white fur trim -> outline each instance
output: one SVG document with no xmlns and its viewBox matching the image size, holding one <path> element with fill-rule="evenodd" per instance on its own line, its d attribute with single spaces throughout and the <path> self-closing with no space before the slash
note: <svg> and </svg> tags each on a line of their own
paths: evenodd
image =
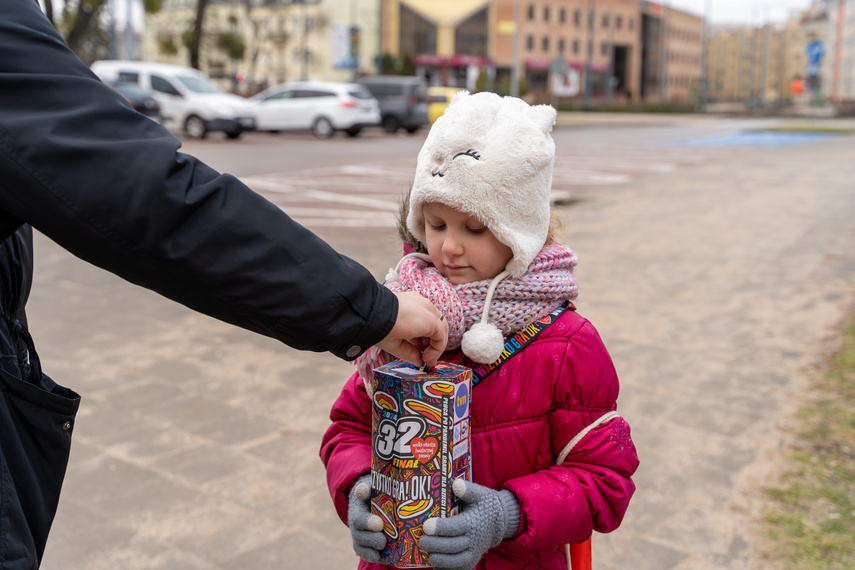
<svg viewBox="0 0 855 570">
<path fill-rule="evenodd" d="M 461 90 L 454 97 L 443 115 L 434 123 L 419 154 L 406 225 L 418 240 L 425 242 L 423 207 L 424 203 L 437 202 L 476 217 L 489 228 L 498 240 L 512 249 L 513 257 L 506 267 L 515 278 L 521 276 L 542 248 L 548 235 L 550 218 L 550 195 L 555 148 L 551 133 L 556 116 L 556 110 L 548 105 L 530 106 L 520 99 L 486 92 L 473 95 Z"/>
<path fill-rule="evenodd" d="M 562 450 L 559 454 L 555 464 L 560 465 L 565 461 L 567 456 L 578 443 L 592 430 L 598 426 L 616 418 L 620 418 L 620 415 L 616 411 L 612 411 L 603 415 L 580 431 Z"/>
</svg>

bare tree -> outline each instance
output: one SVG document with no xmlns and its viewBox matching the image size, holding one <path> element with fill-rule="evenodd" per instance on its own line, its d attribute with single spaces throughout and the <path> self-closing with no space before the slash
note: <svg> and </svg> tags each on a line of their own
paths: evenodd
<svg viewBox="0 0 855 570">
<path fill-rule="evenodd" d="M 190 56 L 190 66 L 199 70 L 200 64 L 200 48 L 203 32 L 204 15 L 209 0 L 198 0 L 193 32 L 189 48 Z"/>
<path fill-rule="evenodd" d="M 87 37 L 91 34 L 97 23 L 97 15 L 106 2 L 106 0 L 79 0 L 74 7 L 67 3 L 64 19 L 71 23 L 65 39 L 70 49 L 76 53 L 85 61 L 89 59 L 84 56 Z"/>
<path fill-rule="evenodd" d="M 100 15 L 110 0 L 67 0 L 63 3 L 62 14 L 58 19 L 55 13 L 53 0 L 44 0 L 45 13 L 48 18 L 57 28 L 63 36 L 67 44 L 84 62 L 88 63 L 110 54 L 111 31 L 109 27 L 112 23 L 108 24 Z M 161 8 L 163 0 L 141 0 L 145 11 L 151 13 L 157 12 Z"/>
</svg>

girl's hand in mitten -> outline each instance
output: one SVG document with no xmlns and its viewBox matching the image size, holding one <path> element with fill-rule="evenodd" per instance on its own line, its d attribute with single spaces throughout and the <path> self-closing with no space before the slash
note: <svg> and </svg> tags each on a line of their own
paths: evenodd
<svg viewBox="0 0 855 570">
<path fill-rule="evenodd" d="M 371 513 L 370 505 L 371 479 L 370 475 L 364 475 L 357 480 L 350 493 L 348 511 L 348 525 L 351 531 L 354 551 L 362 558 L 370 562 L 378 562 L 380 558 L 380 552 L 386 547 L 386 537 L 383 531 L 383 523 L 381 518 Z"/>
<path fill-rule="evenodd" d="M 504 539 L 513 537 L 517 532 L 520 522 L 520 506 L 514 494 L 507 490 L 498 491 L 457 478 L 452 485 L 453 492 L 465 503 L 460 514 L 447 518 L 430 518 L 423 525 L 424 534 L 418 543 L 421 549 L 429 553 L 429 561 L 434 567 L 458 570 L 468 570 L 473 569 L 488 549 L 497 545 Z"/>
</svg>

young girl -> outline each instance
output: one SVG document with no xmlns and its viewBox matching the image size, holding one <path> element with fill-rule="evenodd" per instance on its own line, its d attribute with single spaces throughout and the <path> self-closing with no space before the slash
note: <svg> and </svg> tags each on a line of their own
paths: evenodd
<svg viewBox="0 0 855 570">
<path fill-rule="evenodd" d="M 485 377 L 473 387 L 470 412 L 472 483 L 457 479 L 452 490 L 465 504 L 455 517 L 427 520 L 419 544 L 434 567 L 468 569 L 567 569 L 564 544 L 585 542 L 594 530 L 608 533 L 619 526 L 635 488 L 631 478 L 639 463 L 627 423 L 615 413 L 619 382 L 610 357 L 593 325 L 577 313 L 571 302 L 579 294 L 573 272 L 577 257 L 550 234 L 550 200 L 554 147 L 550 133 L 556 116 L 552 106 L 530 106 L 517 98 L 460 92 L 434 124 L 419 155 L 415 180 L 408 200 L 404 232 L 407 254 L 387 278 L 386 286 L 395 291 L 416 290 L 436 304 L 450 324 L 448 349 L 441 359 L 469 366 Z M 374 349 L 357 360 L 358 372 L 351 377 L 331 411 L 332 424 L 324 436 L 321 455 L 327 470 L 328 485 L 340 518 L 350 526 L 360 569 L 389 569 L 376 563 L 386 542 L 380 518 L 370 513 L 371 427 L 371 370 L 392 358 Z M 506 339 L 525 341 L 531 324 L 551 318 L 553 322 L 520 350 L 503 350 Z"/>
</svg>

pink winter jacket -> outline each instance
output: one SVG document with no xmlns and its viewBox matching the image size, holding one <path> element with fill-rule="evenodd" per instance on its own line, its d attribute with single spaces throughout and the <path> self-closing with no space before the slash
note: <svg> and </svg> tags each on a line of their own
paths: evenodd
<svg viewBox="0 0 855 570">
<path fill-rule="evenodd" d="M 605 421 L 582 436 L 559 466 L 554 462 L 573 439 L 600 417 L 615 410 L 620 385 L 612 361 L 593 324 L 569 309 L 536 339 L 473 389 L 470 408 L 472 477 L 475 482 L 495 489 L 508 489 L 516 495 L 521 508 L 521 523 L 516 536 L 489 550 L 477 566 L 478 570 L 567 569 L 563 545 L 569 542 L 584 542 L 593 532 L 609 532 L 619 527 L 635 488 L 631 478 L 639 463 L 628 424 L 620 417 Z M 340 519 L 347 523 L 348 494 L 357 478 L 370 472 L 371 450 L 371 403 L 361 379 L 354 373 L 330 411 L 332 424 L 325 434 L 320 454 L 326 467 L 328 486 Z M 457 350 L 444 353 L 443 360 L 474 367 L 478 366 Z M 360 561 L 359 569 L 388 570 L 393 567 Z"/>
</svg>

